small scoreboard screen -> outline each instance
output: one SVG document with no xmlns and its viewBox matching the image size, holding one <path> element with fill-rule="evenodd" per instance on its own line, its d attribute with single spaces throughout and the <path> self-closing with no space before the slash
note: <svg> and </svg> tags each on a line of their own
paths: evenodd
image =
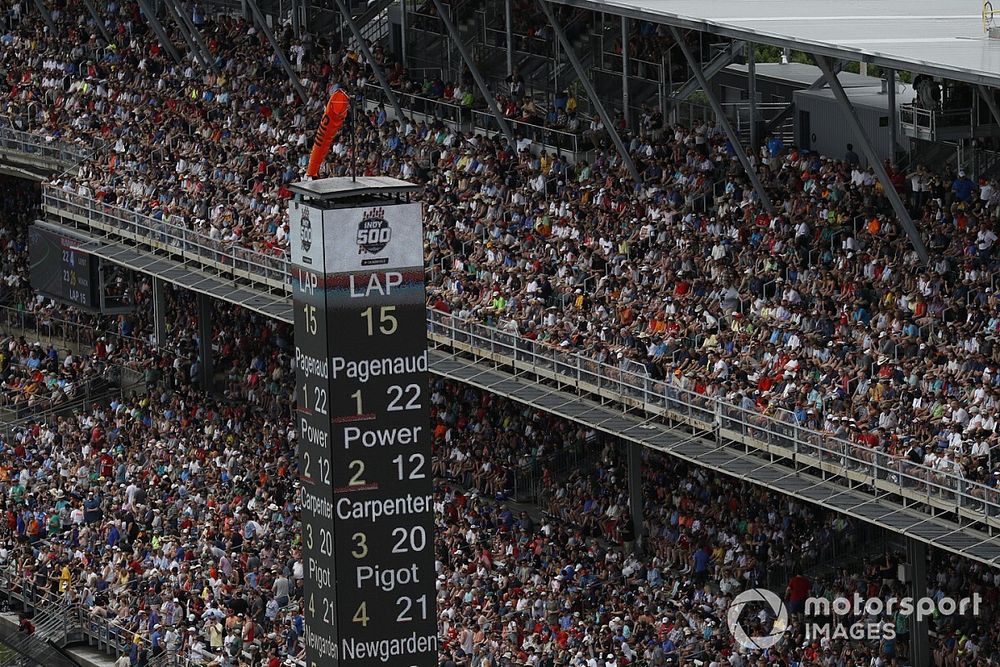
<svg viewBox="0 0 1000 667">
<path fill-rule="evenodd" d="M 99 309 L 99 291 L 98 259 L 80 249 L 81 241 L 37 225 L 30 225 L 29 233 L 30 281 L 32 288 L 45 296 L 86 309 Z"/>
</svg>

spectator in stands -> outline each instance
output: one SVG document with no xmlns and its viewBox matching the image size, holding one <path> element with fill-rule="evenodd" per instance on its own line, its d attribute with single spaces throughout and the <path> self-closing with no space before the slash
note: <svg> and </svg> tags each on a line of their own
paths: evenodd
<svg viewBox="0 0 1000 667">
<path fill-rule="evenodd" d="M 917 223 L 935 252 L 931 266 L 920 267 L 869 170 L 768 141 L 760 174 L 777 207 L 776 215 L 763 209 L 721 138 L 708 124 L 676 125 L 662 137 L 626 136 L 630 153 L 648 180 L 636 189 L 616 152 L 598 150 L 594 159 L 574 166 L 499 140 L 466 136 L 441 124 L 375 121 L 358 128 L 364 173 L 419 178 L 424 187 L 434 299 L 457 318 L 480 320 L 525 337 L 540 349 L 578 352 L 649 379 L 659 391 L 686 391 L 691 403 L 726 401 L 744 408 L 751 426 L 777 419 L 851 441 L 865 464 L 900 456 L 940 481 L 961 472 L 965 489 L 992 503 L 999 463 L 988 456 L 999 435 L 989 416 L 996 408 L 998 308 L 993 279 L 997 190 L 970 191 L 966 202 L 936 174 L 919 175 Z M 122 42 L 80 66 L 89 43 L 75 38 L 90 19 L 78 8 L 59 17 L 61 38 L 46 37 L 39 18 L 26 15 L 1 56 L 8 71 L 5 93 L 45 136 L 95 145 L 99 150 L 78 176 L 60 181 L 63 190 L 206 233 L 220 248 L 247 246 L 282 255 L 287 183 L 300 175 L 317 112 L 332 85 L 355 86 L 369 78 L 355 55 L 344 50 L 304 57 L 310 100 L 298 101 L 279 71 L 265 66 L 260 76 L 198 75 L 205 89 L 197 105 L 179 95 L 198 70 L 171 65 L 129 10 L 116 6 L 108 18 Z M 144 433 L 139 421 L 171 418 L 202 399 L 190 386 L 192 323 L 186 321 L 171 338 L 181 350 L 159 359 L 131 340 L 132 319 L 124 319 L 119 354 L 131 364 L 162 369 L 168 406 L 126 403 L 128 438 Z M 628 504 L 602 492 L 608 483 L 579 477 L 552 506 L 587 534 L 616 536 L 614 521 Z M 268 47 L 240 21 L 206 19 L 218 61 L 236 72 L 257 72 Z M 253 396 L 277 416 L 287 405 L 269 372 L 288 366 L 276 356 L 240 368 L 226 383 L 231 397 Z M 492 494 L 509 490 L 491 461 L 476 461 L 456 468 Z M 690 566 L 691 528 L 685 526 L 663 551 L 674 562 Z M 105 530 L 102 503 L 122 493 L 109 488 L 82 500 L 83 511 Z M 336 141 L 323 174 L 346 174 L 352 147 Z M 238 325 L 219 337 L 237 350 L 250 348 Z M 28 105 L 63 85 L 63 104 Z M 47 353 L 28 346 L 23 363 L 44 366 Z M 439 79 L 427 88 L 439 100 L 455 89 Z M 755 550 L 748 576 L 760 578 L 765 555 Z M 43 383 L 32 375 L 11 375 L 18 389 Z M 31 517 L 19 516 L 13 531 L 26 538 Z M 598 119 L 588 135 L 598 146 L 606 132 Z M 55 321 L 43 299 L 29 310 Z M 271 575 L 261 571 L 262 588 L 273 593 Z M 276 624 L 282 610 L 272 609 L 264 617 Z M 468 444 L 453 444 L 468 460 Z M 680 631 L 671 650 L 687 640 Z"/>
<path fill-rule="evenodd" d="M 856 167 L 860 165 L 860 158 L 854 150 L 853 144 L 848 143 L 846 148 L 847 148 L 845 155 L 845 162 L 852 167 Z"/>
<path fill-rule="evenodd" d="M 967 176 L 965 171 L 960 169 L 957 174 L 956 178 L 951 185 L 951 192 L 954 198 L 954 201 L 960 204 L 971 204 L 977 193 L 978 187 L 974 181 Z"/>
</svg>

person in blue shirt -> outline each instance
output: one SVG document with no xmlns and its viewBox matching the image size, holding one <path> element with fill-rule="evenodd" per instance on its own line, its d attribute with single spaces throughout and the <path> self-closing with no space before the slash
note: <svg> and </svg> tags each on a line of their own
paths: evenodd
<svg viewBox="0 0 1000 667">
<path fill-rule="evenodd" d="M 161 625 L 158 623 L 154 625 L 150 638 L 151 648 L 153 655 L 157 655 L 162 652 L 162 647 L 161 643 L 162 639 Z"/>
<path fill-rule="evenodd" d="M 766 143 L 767 149 L 769 157 L 773 159 L 779 156 L 782 152 L 784 148 L 784 144 L 780 137 L 771 134 Z"/>
<path fill-rule="evenodd" d="M 510 509 L 503 505 L 499 517 L 504 527 L 505 532 L 508 532 L 512 529 L 514 521 L 514 516 Z"/>
<path fill-rule="evenodd" d="M 957 177 L 953 182 L 951 188 L 955 201 L 963 203 L 969 203 L 972 199 L 973 194 L 978 190 L 977 185 L 970 179 L 966 175 L 965 170 L 960 170 Z"/>
<path fill-rule="evenodd" d="M 845 156 L 845 161 L 852 166 L 858 166 L 860 163 L 860 159 L 858 155 L 854 150 L 853 144 L 849 143 L 846 145 L 847 150 Z"/>
<path fill-rule="evenodd" d="M 708 568 L 711 558 L 711 556 L 705 548 L 700 548 L 693 554 L 693 561 L 694 565 L 693 569 L 694 579 L 697 585 L 701 587 L 707 579 L 708 573 Z"/>
<path fill-rule="evenodd" d="M 113 523 L 109 529 L 107 539 L 107 543 L 109 547 L 114 547 L 120 538 L 121 534 L 116 524 Z"/>
</svg>

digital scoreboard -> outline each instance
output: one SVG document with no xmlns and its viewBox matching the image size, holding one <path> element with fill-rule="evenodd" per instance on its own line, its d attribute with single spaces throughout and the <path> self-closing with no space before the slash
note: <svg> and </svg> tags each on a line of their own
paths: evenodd
<svg viewBox="0 0 1000 667">
<path fill-rule="evenodd" d="M 394 203 L 391 199 L 370 197 L 333 207 L 308 201 L 291 202 L 289 228 L 294 273 L 295 343 L 302 534 L 305 575 L 305 640 L 309 666 L 380 664 L 392 667 L 429 667 L 437 664 L 432 487 L 421 205 Z"/>
<path fill-rule="evenodd" d="M 29 259 L 30 263 L 29 278 L 32 288 L 45 296 L 86 309 L 96 309 L 100 306 L 99 277 L 99 259 L 79 249 L 82 242 L 72 236 L 54 231 L 35 223 L 29 226 L 28 235 Z"/>
</svg>

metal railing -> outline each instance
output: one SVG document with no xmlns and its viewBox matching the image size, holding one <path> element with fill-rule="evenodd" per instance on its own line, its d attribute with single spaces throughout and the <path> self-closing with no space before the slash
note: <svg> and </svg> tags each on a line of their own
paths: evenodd
<svg viewBox="0 0 1000 667">
<path fill-rule="evenodd" d="M 366 8 L 355 20 L 356 24 L 360 27 L 361 36 L 371 44 L 378 44 L 389 35 L 389 26 L 388 9 L 396 0 L 378 0 Z M 351 49 L 360 48 L 352 34 L 349 44 Z"/>
<path fill-rule="evenodd" d="M 512 118 L 506 118 L 513 132 L 535 143 L 562 151 L 567 151 L 575 154 L 579 151 L 582 140 L 582 133 L 575 133 L 564 130 Z M 472 110 L 473 126 L 492 134 L 498 133 L 500 129 L 496 118 L 491 112 Z"/>
<path fill-rule="evenodd" d="M 119 336 L 115 331 L 95 326 L 95 321 L 77 322 L 62 319 L 41 313 L 36 313 L 7 306 L 0 306 L 0 331 L 10 334 L 17 333 L 24 336 L 31 342 L 38 342 L 44 345 L 72 346 L 78 349 L 92 347 L 100 336 L 112 335 Z"/>
<path fill-rule="evenodd" d="M 921 108 L 913 104 L 901 106 L 899 110 L 899 120 L 902 127 L 934 135 L 938 128 L 946 128 L 967 127 L 971 129 L 973 125 L 973 111 L 969 109 L 947 110 L 934 110 Z"/>
<path fill-rule="evenodd" d="M 448 101 L 411 93 L 406 93 L 393 90 L 399 103 L 406 111 L 422 115 L 426 118 L 438 119 L 455 124 L 459 130 L 467 130 L 472 122 L 471 109 Z M 365 89 L 365 97 L 370 100 L 375 100 L 383 104 L 388 104 L 388 100 L 380 85 L 376 84 L 366 84 Z"/>
<path fill-rule="evenodd" d="M 434 344 L 487 361 L 508 366 L 600 398 L 603 402 L 618 403 L 686 423 L 699 430 L 714 432 L 719 440 L 737 444 L 770 456 L 793 461 L 796 467 L 816 468 L 828 476 L 867 486 L 898 496 L 904 502 L 923 505 L 989 525 L 990 529 L 1000 526 L 1000 491 L 949 472 L 939 470 L 804 427 L 787 411 L 775 411 L 771 414 L 745 409 L 717 397 L 710 397 L 677 385 L 671 373 L 668 380 L 657 380 L 642 373 L 601 362 L 447 314 L 429 308 L 427 328 Z"/>
<path fill-rule="evenodd" d="M 91 157 L 92 149 L 56 140 L 50 140 L 43 136 L 13 128 L 9 124 L 9 119 L 2 119 L 0 123 L 0 145 L 3 149 L 22 153 L 37 158 L 47 159 L 68 167 L 76 165 Z"/>
<path fill-rule="evenodd" d="M 34 634 L 26 634 L 6 624 L 0 625 L 0 643 L 6 648 L 16 653 L 18 658 L 8 657 L 5 664 L 32 665 L 43 665 L 47 667 L 77 667 L 75 662 L 48 643 L 48 636 L 39 625 L 36 618 L 34 622 L 36 629 Z M 57 617 L 54 623 L 61 623 Z"/>
<path fill-rule="evenodd" d="M 674 101 L 670 102 L 669 123 L 680 123 L 687 126 L 692 125 L 696 120 L 703 123 L 715 120 L 714 112 L 709 106 L 695 102 L 685 100 L 678 102 Z"/>
<path fill-rule="evenodd" d="M 504 353 L 507 357 L 594 390 L 612 400 L 650 408 L 674 418 L 686 419 L 701 427 L 722 428 L 750 447 L 768 450 L 777 447 L 791 459 L 814 461 L 828 473 L 850 475 L 860 483 L 873 483 L 885 491 L 975 519 L 1000 517 L 1000 494 L 992 488 L 944 471 L 937 471 L 796 425 L 792 413 L 785 413 L 782 419 L 739 408 L 674 385 L 545 346 L 471 322 L 462 321 L 429 309 L 431 332 L 441 339 L 466 345 L 478 356 Z M 185 228 L 113 207 L 47 186 L 42 194 L 46 205 L 116 229 L 120 234 L 150 245 L 160 244 L 215 266 L 250 275 L 280 277 L 281 285 L 290 293 L 290 273 L 287 260 L 215 242 Z"/>
<path fill-rule="evenodd" d="M 500 133 L 499 124 L 491 112 L 464 106 L 447 101 L 416 94 L 394 91 L 400 104 L 407 112 L 421 115 L 428 119 L 438 119 L 452 124 L 460 131 L 479 130 L 491 134 Z M 515 119 L 506 118 L 513 131 L 537 144 L 576 154 L 582 141 L 581 134 Z M 365 88 L 366 99 L 388 104 L 385 94 L 379 85 L 368 83 Z"/>
<path fill-rule="evenodd" d="M 633 55 L 629 57 L 629 77 L 657 83 L 664 79 L 661 74 L 664 68 L 663 63 L 646 60 Z M 622 53 L 612 53 L 602 50 L 600 54 L 600 65 L 597 69 L 609 74 L 622 75 Z M 593 35 L 600 40 L 602 35 Z"/>
<path fill-rule="evenodd" d="M 153 249 L 177 256 L 183 261 L 195 261 L 207 268 L 281 289 L 288 294 L 291 290 L 291 278 L 288 262 L 284 255 L 268 255 L 230 243 L 214 240 L 205 234 L 188 229 L 177 222 L 157 219 L 116 206 L 104 204 L 92 198 L 71 193 L 47 183 L 43 188 L 43 207 L 57 217 L 85 223 L 88 228 L 101 230 L 105 234 L 138 242 Z"/>
<path fill-rule="evenodd" d="M 129 627 L 97 614 L 77 603 L 72 602 L 69 598 L 52 590 L 36 586 L 32 579 L 19 569 L 16 559 L 12 558 L 6 566 L 0 569 L 0 593 L 10 608 L 33 614 L 57 625 L 61 624 L 66 636 L 74 634 L 99 650 L 111 655 L 127 654 L 137 638 L 148 656 L 152 654 L 150 639 L 136 627 Z M 174 653 L 167 655 L 168 662 L 160 662 L 164 659 L 156 655 L 157 664 L 161 667 L 168 665 L 180 666 L 187 663 Z"/>
<path fill-rule="evenodd" d="M 122 387 L 123 367 L 103 360 L 92 374 L 75 382 L 72 390 L 56 399 L 41 394 L 49 390 L 45 385 L 38 393 L 29 394 L 18 388 L 5 389 L 0 394 L 0 430 L 8 432 L 22 422 L 35 419 L 44 419 L 50 414 L 64 412 L 106 396 L 115 391 L 109 387 Z M 78 349 L 92 345 L 98 336 L 105 334 L 91 324 L 74 322 L 38 315 L 8 307 L 0 307 L 0 334 L 24 336 L 27 340 L 62 347 L 73 345 Z"/>
</svg>

